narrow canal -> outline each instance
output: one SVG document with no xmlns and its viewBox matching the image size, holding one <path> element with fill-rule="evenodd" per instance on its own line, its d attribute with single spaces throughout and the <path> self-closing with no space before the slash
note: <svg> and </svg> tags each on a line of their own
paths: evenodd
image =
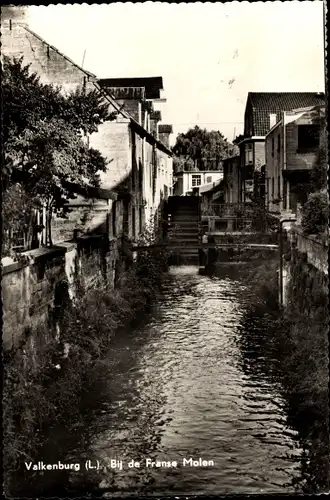
<svg viewBox="0 0 330 500">
<path fill-rule="evenodd" d="M 86 423 L 82 430 L 80 444 L 75 446 L 65 458 L 66 463 L 82 463 L 80 471 L 69 471 L 67 479 L 75 492 L 93 482 L 105 495 L 144 494 L 162 495 L 283 493 L 293 491 L 293 482 L 299 475 L 301 450 L 299 446 L 296 432 L 288 426 L 285 401 L 281 398 L 280 383 L 265 367 L 267 363 L 256 354 L 250 330 L 248 337 L 242 318 L 251 298 L 249 286 L 236 278 L 238 274 L 227 270 L 217 277 L 200 276 L 196 267 L 179 267 L 170 269 L 164 288 L 163 296 L 156 311 L 139 327 L 116 337 L 100 365 Z M 178 463 L 177 467 L 146 467 L 146 459 Z M 210 461 L 208 466 L 183 465 L 183 459 Z M 99 464 L 100 470 L 86 472 L 83 464 L 90 459 L 92 465 Z M 123 470 L 111 468 L 112 460 L 123 460 Z M 140 463 L 140 467 L 128 468 L 130 459 Z"/>
</svg>

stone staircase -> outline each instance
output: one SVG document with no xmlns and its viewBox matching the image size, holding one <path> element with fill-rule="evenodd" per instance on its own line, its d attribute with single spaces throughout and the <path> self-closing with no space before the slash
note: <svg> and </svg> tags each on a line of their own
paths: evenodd
<svg viewBox="0 0 330 500">
<path fill-rule="evenodd" d="M 169 198 L 168 207 L 169 220 L 168 229 L 168 246 L 170 253 L 170 264 L 175 265 L 199 265 L 199 239 L 200 223 L 199 198 L 190 196 L 173 196 Z"/>
</svg>

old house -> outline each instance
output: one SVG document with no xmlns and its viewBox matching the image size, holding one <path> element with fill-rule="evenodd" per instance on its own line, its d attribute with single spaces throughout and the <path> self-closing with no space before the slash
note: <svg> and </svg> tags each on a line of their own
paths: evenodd
<svg viewBox="0 0 330 500">
<path fill-rule="evenodd" d="M 6 349 L 17 347 L 31 327 L 47 321 L 54 307 L 58 307 L 59 288 L 65 283 L 69 297 L 74 297 L 76 293 L 76 276 L 80 278 L 86 289 L 106 281 L 114 286 L 124 267 L 130 264 L 132 257 L 132 240 L 136 240 L 143 232 L 149 222 L 159 224 L 162 204 L 172 192 L 172 153 L 169 147 L 169 137 L 173 128 L 169 125 L 158 126 L 162 116 L 159 111 L 154 109 L 154 104 L 161 99 L 162 78 L 101 80 L 75 63 L 32 31 L 27 24 L 27 7 L 4 6 L 1 13 L 2 55 L 19 58 L 23 56 L 23 65 L 30 64 L 30 70 L 37 73 L 41 82 L 61 86 L 63 93 L 78 89 L 97 90 L 107 104 L 113 119 L 102 123 L 97 132 L 85 137 L 87 143 L 99 150 L 108 161 L 107 171 L 101 174 L 100 188 L 70 183 L 70 189 L 76 197 L 67 204 L 67 218 L 52 217 L 52 238 L 54 245 L 50 248 L 44 232 L 40 233 L 33 249 L 30 241 L 25 241 L 17 250 L 25 254 L 17 263 L 9 257 L 3 262 L 2 277 L 4 320 L 4 344 Z M 45 224 L 45 210 L 43 206 L 35 216 L 38 226 Z M 33 335 L 28 338 L 33 352 L 35 350 L 36 340 Z"/>
<path fill-rule="evenodd" d="M 98 132 L 91 136 L 90 143 L 111 161 L 112 167 L 105 173 L 101 175 L 102 186 L 113 190 L 118 194 L 118 198 L 116 210 L 123 214 L 126 235 L 131 239 L 136 239 L 143 231 L 146 224 L 158 223 L 158 217 L 163 201 L 172 194 L 173 168 L 172 153 L 169 147 L 169 136 L 172 131 L 172 127 L 165 124 L 160 134 L 158 124 L 161 119 L 161 113 L 154 109 L 154 103 L 162 99 L 160 92 L 163 88 L 162 77 L 149 78 L 100 79 L 97 86 L 104 92 L 106 98 L 115 99 L 121 110 L 115 121 L 103 123 L 99 128 Z M 163 141 L 159 140 L 160 135 Z"/>
<path fill-rule="evenodd" d="M 306 202 L 306 193 L 304 186 L 309 182 L 311 169 L 316 161 L 321 141 L 325 139 L 322 135 L 321 119 L 324 115 L 325 109 L 323 105 L 289 111 L 283 111 L 280 119 L 270 130 L 266 136 L 266 204 L 270 212 L 281 215 L 290 212 L 296 214 L 297 204 Z"/>
<path fill-rule="evenodd" d="M 221 217 L 222 209 L 224 205 L 224 180 L 220 179 L 210 184 L 206 184 L 199 189 L 200 201 L 200 208 L 202 225 L 205 231 L 213 231 L 221 228 L 225 225 L 222 222 Z"/>
<path fill-rule="evenodd" d="M 225 203 L 238 203 L 240 200 L 240 177 L 241 173 L 240 164 L 240 156 L 238 155 L 227 158 L 224 161 L 223 167 L 224 171 L 224 175 L 223 179 L 224 183 L 224 199 Z"/>
<path fill-rule="evenodd" d="M 107 172 L 101 174 L 101 185 L 99 189 L 93 189 L 89 186 L 71 186 L 77 198 L 69 203 L 70 210 L 66 219 L 55 217 L 52 223 L 53 244 L 71 238 L 78 231 L 82 233 L 100 231 L 108 231 L 111 236 L 124 233 L 130 238 L 136 238 L 147 222 L 155 216 L 163 199 L 172 193 L 172 154 L 169 148 L 168 138 L 172 130 L 170 126 L 165 126 L 160 134 L 158 130 L 161 115 L 153 106 L 154 102 L 161 99 L 160 92 L 163 86 L 162 77 L 135 79 L 108 79 L 98 80 L 96 76 L 82 68 L 44 40 L 30 29 L 27 22 L 27 7 L 4 6 L 1 13 L 2 43 L 2 54 L 12 57 L 23 57 L 23 64 L 30 64 L 30 70 L 37 73 L 42 83 L 58 85 L 66 92 L 82 88 L 89 90 L 98 90 L 109 105 L 109 113 L 114 113 L 115 119 L 102 124 L 97 132 L 86 138 L 91 146 L 99 149 L 109 162 Z M 38 222 L 44 223 L 45 214 L 43 210 L 38 216 Z M 45 235 L 41 234 L 39 243 L 46 244 Z"/>
<path fill-rule="evenodd" d="M 185 196 L 192 195 L 194 191 L 202 189 L 204 186 L 213 184 L 215 182 L 222 180 L 223 176 L 223 163 L 222 161 L 217 165 L 217 169 L 209 169 L 203 170 L 196 168 L 190 168 L 186 170 L 185 169 L 175 174 L 174 193 L 177 196 Z"/>
<path fill-rule="evenodd" d="M 324 94 L 313 92 L 248 92 L 244 120 L 244 133 L 238 142 L 240 150 L 240 167 L 241 171 L 240 190 L 240 201 L 244 202 L 250 200 L 250 192 L 254 195 L 260 195 L 260 176 L 262 179 L 263 169 L 265 162 L 265 142 L 268 131 L 280 120 L 282 111 L 289 111 L 293 109 L 320 105 L 324 104 Z"/>
</svg>

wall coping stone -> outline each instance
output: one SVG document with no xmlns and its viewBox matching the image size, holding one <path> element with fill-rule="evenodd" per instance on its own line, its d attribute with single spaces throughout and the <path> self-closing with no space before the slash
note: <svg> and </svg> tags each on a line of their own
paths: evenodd
<svg viewBox="0 0 330 500">
<path fill-rule="evenodd" d="M 97 234 L 93 235 L 84 235 L 77 238 L 77 241 L 66 241 L 60 242 L 52 247 L 41 247 L 37 249 L 25 251 L 20 254 L 21 258 L 20 260 L 16 261 L 9 259 L 10 261 L 3 262 L 5 258 L 2 259 L 2 275 L 6 275 L 12 272 L 14 272 L 42 260 L 49 260 L 57 256 L 61 256 L 70 251 L 77 248 L 77 243 L 81 242 L 85 242 L 89 240 L 95 240 L 103 238 L 104 235 Z"/>
<path fill-rule="evenodd" d="M 19 270 L 29 265 L 28 262 L 21 261 L 17 261 L 12 263 L 2 264 L 2 275 L 5 275 Z"/>
<path fill-rule="evenodd" d="M 292 226 L 288 231 L 291 233 L 296 234 L 308 240 L 310 240 L 320 245 L 327 247 L 329 246 L 329 235 L 321 234 L 318 235 L 314 234 L 306 234 L 304 233 L 302 228 L 298 226 Z"/>
</svg>

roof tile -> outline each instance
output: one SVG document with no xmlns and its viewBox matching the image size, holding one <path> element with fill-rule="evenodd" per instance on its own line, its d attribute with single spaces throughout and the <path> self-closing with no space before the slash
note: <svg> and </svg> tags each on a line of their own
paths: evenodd
<svg viewBox="0 0 330 500">
<path fill-rule="evenodd" d="M 246 111 L 248 110 L 248 104 L 250 101 L 252 108 L 252 134 L 256 136 L 265 136 L 270 129 L 269 114 L 277 114 L 277 121 L 280 120 L 282 111 L 289 111 L 294 109 L 325 104 L 325 97 L 323 93 L 309 92 L 280 92 L 276 93 L 270 92 L 249 92 L 248 97 Z"/>
</svg>

